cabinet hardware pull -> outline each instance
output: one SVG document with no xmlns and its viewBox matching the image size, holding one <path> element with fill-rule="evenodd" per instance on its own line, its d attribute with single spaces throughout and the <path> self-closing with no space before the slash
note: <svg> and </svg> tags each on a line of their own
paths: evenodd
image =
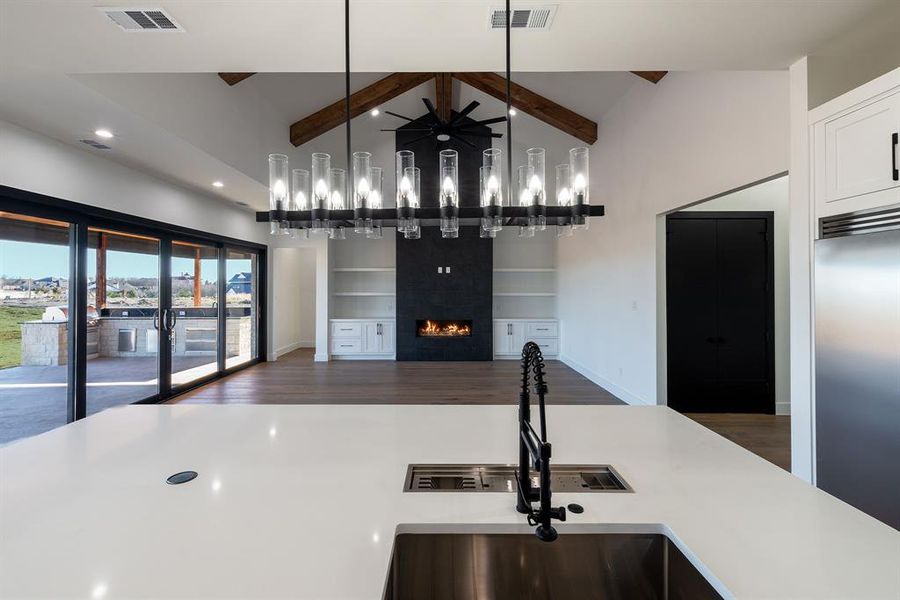
<svg viewBox="0 0 900 600">
<path fill-rule="evenodd" d="M 897 154 L 898 140 L 900 140 L 900 133 L 892 133 L 892 144 L 891 148 L 892 156 L 892 177 L 893 181 L 900 181 L 900 169 L 898 169 L 897 158 Z"/>
</svg>

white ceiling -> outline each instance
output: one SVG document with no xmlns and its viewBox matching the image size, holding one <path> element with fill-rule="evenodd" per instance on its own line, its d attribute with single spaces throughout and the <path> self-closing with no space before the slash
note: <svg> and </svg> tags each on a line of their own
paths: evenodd
<svg viewBox="0 0 900 600">
<path fill-rule="evenodd" d="M 343 70 L 343 2 L 339 0 L 154 0 L 146 5 L 165 7 L 185 29 L 185 33 L 124 33 L 95 8 L 97 0 L 3 0 L 0 4 L 0 56 L 20 66 L 73 73 L 250 71 L 257 72 L 334 72 Z M 871 11 L 897 0 L 554 0 L 559 7 L 550 32 L 520 30 L 513 33 L 514 69 L 526 71 L 579 71 L 737 69 L 783 69 Z M 487 29 L 489 8 L 503 3 L 489 0 L 352 0 L 351 7 L 352 69 L 373 72 L 413 71 L 502 70 L 504 34 Z M 133 7 L 141 2 L 103 2 L 102 4 Z"/>
<path fill-rule="evenodd" d="M 163 7 L 185 28 L 186 33 L 125 33 L 97 10 L 97 0 L 0 0 L 0 117 L 73 145 L 101 125 L 116 132 L 107 157 L 225 200 L 250 202 L 256 209 L 266 206 L 265 157 L 270 152 L 286 152 L 295 164 L 307 164 L 312 147 L 332 152 L 340 166 L 344 164 L 343 131 L 340 127 L 297 149 L 288 143 L 288 126 L 343 96 L 343 1 L 335 0 L 158 0 L 144 5 L 134 0 L 102 4 L 144 8 Z M 873 21 L 873 12 L 898 0 L 555 0 L 559 7 L 551 31 L 516 31 L 513 35 L 514 80 L 597 122 L 603 135 L 602 116 L 634 85 L 653 85 L 630 74 L 627 70 L 782 69 L 841 32 Z M 503 2 L 483 0 L 352 0 L 353 90 L 362 87 L 391 71 L 503 70 L 503 33 L 487 29 L 487 11 Z M 354 149 L 372 149 L 382 166 L 390 166 L 393 136 L 377 130 L 403 123 L 383 114 L 375 120 L 366 114 L 353 121 Z M 523 114 L 513 122 L 517 148 L 539 143 L 549 148 L 575 145 L 575 139 Z M 503 104 L 458 82 L 453 85 L 456 109 L 475 99 L 484 104 L 472 116 L 485 118 L 503 115 Z M 434 96 L 434 86 L 428 82 L 381 107 L 414 117 L 424 113 L 420 98 Z M 233 88 L 225 85 L 214 73 L 219 71 L 258 72 Z M 214 179 L 226 182 L 218 191 L 209 186 Z"/>
</svg>

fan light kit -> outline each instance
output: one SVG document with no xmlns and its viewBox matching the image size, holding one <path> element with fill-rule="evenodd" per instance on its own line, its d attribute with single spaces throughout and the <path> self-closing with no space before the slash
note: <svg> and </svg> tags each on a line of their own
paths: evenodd
<svg viewBox="0 0 900 600">
<path fill-rule="evenodd" d="M 383 131 L 423 134 L 405 145 L 432 137 L 443 143 L 452 140 L 477 149 L 469 138 L 501 138 L 503 134 L 483 131 L 487 126 L 502 122 L 507 124 L 506 178 L 501 148 L 489 148 L 483 151 L 479 177 L 479 207 L 460 207 L 459 154 L 453 149 L 440 150 L 438 158 L 437 189 L 427 191 L 428 198 L 438 196 L 437 208 L 422 207 L 421 173 L 412 150 L 400 150 L 395 153 L 395 208 L 384 207 L 383 170 L 373 165 L 370 152 L 351 152 L 350 44 L 349 35 L 349 0 L 345 0 L 345 87 L 347 164 L 351 172 L 331 167 L 331 155 L 313 152 L 310 171 L 290 168 L 285 154 L 269 154 L 269 211 L 257 213 L 257 221 L 269 222 L 272 235 L 308 236 L 310 232 L 327 234 L 331 239 L 345 239 L 347 227 L 372 239 L 383 238 L 383 226 L 393 226 L 408 239 L 421 238 L 421 227 L 439 226 L 443 238 L 458 238 L 460 226 L 479 226 L 481 237 L 493 238 L 506 226 L 517 226 L 521 237 L 530 237 L 551 225 L 556 226 L 559 237 L 571 235 L 574 229 L 588 229 L 588 217 L 603 216 L 604 208 L 590 205 L 589 150 L 586 146 L 569 150 L 568 162 L 555 166 L 555 203 L 549 205 L 544 148 L 529 148 L 526 153 L 526 163 L 516 169 L 515 187 L 510 163 L 512 119 L 516 112 L 511 103 L 510 24 L 506 18 L 506 116 L 473 121 L 469 116 L 480 104 L 474 101 L 447 119 L 442 119 L 429 98 L 422 99 L 429 114 L 421 119 L 413 119 L 387 110 L 371 109 L 373 118 L 382 113 L 408 121 L 407 126 Z M 510 15 L 509 0 L 504 14 Z"/>
</svg>

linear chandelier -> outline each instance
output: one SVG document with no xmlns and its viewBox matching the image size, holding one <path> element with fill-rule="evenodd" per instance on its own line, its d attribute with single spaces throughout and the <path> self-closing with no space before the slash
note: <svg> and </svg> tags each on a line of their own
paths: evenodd
<svg viewBox="0 0 900 600">
<path fill-rule="evenodd" d="M 513 191 L 510 42 L 511 38 L 510 0 L 506 0 L 506 173 L 504 179 L 502 149 L 493 147 L 484 150 L 478 176 L 480 201 L 478 207 L 461 207 L 459 195 L 459 158 L 457 150 L 441 149 L 438 158 L 438 208 L 421 207 L 421 171 L 415 164 L 415 153 L 409 149 L 395 152 L 395 208 L 384 207 L 383 170 L 372 165 L 371 152 L 351 152 L 350 34 L 350 0 L 345 0 L 345 62 L 346 156 L 351 175 L 349 182 L 346 170 L 332 167 L 330 154 L 316 152 L 311 155 L 311 170 L 289 168 L 288 157 L 283 154 L 269 154 L 269 211 L 257 213 L 257 222 L 269 222 L 271 234 L 308 237 L 310 233 L 327 234 L 330 239 L 345 239 L 348 227 L 372 240 L 383 238 L 383 226 L 394 227 L 408 239 L 420 239 L 422 227 L 439 226 L 443 238 L 458 238 L 460 226 L 478 226 L 481 237 L 492 238 L 506 226 L 518 227 L 519 237 L 530 237 L 554 224 L 559 237 L 568 236 L 576 229 L 588 229 L 588 218 L 604 215 L 604 207 L 590 205 L 589 148 L 579 147 L 569 150 L 568 162 L 555 167 L 556 205 L 548 204 L 544 148 L 528 148 L 525 163 L 516 169 L 516 187 Z"/>
</svg>

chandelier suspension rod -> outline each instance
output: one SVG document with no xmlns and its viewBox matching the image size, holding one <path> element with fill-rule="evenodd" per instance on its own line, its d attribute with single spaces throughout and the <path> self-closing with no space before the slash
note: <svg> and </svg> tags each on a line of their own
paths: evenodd
<svg viewBox="0 0 900 600">
<path fill-rule="evenodd" d="M 351 103 L 350 80 L 350 0 L 345 0 L 345 89 L 346 95 L 345 100 L 346 122 L 346 167 L 350 182 L 353 176 L 351 170 L 352 161 L 351 138 Z M 350 195 L 347 190 L 341 190 L 341 194 L 346 196 L 349 202 Z"/>
<path fill-rule="evenodd" d="M 505 38 L 506 66 L 506 108 L 507 130 L 507 158 L 506 162 L 507 172 L 507 193 L 512 195 L 512 125 L 511 102 L 511 19 L 510 0 L 506 0 Z M 510 196 L 508 204 L 512 205 L 512 196 Z"/>
</svg>

